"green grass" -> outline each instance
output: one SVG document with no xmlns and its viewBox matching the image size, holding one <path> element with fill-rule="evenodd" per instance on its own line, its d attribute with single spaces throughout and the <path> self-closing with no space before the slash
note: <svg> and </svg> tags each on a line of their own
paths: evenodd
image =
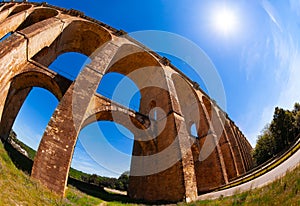
<svg viewBox="0 0 300 206">
<path fill-rule="evenodd" d="M 78 190 L 71 186 L 68 186 L 65 198 L 61 198 L 50 191 L 35 180 L 32 179 L 29 175 L 18 169 L 15 166 L 5 150 L 3 145 L 0 140 L 0 206 L 5 205 L 45 205 L 60 205 L 64 206 L 71 205 L 69 206 L 78 205 L 82 206 L 105 205 L 137 205 L 135 204 L 131 204 L 121 203 L 124 201 L 129 201 L 128 198 L 101 192 L 94 191 L 95 194 L 101 194 L 104 199 L 108 199 L 111 201 L 107 202 L 96 197 L 93 197 L 82 192 Z M 111 200 L 113 199 L 119 201 L 119 202 Z"/>
<path fill-rule="evenodd" d="M 30 177 L 19 170 L 14 165 L 4 149 L 2 143 L 0 143 L 0 201 L 0 205 L 64 205 L 64 201 L 54 194 L 44 188 L 37 182 L 31 179 Z"/>
<path fill-rule="evenodd" d="M 270 206 L 268 205 L 276 206 L 276 205 L 280 206 L 284 205 L 289 206 L 295 205 L 300 205 L 300 166 L 294 170 L 289 172 L 282 178 L 262 188 L 253 190 L 247 192 L 224 198 L 220 197 L 220 198 L 216 200 L 212 200 L 200 201 L 194 203 L 188 204 L 182 203 L 178 205 L 196 205 L 219 206 L 234 206 L 245 205 Z"/>
<path fill-rule="evenodd" d="M 94 197 L 89 196 L 81 192 L 80 192 L 74 188 L 68 188 L 67 192 L 66 193 L 66 199 L 68 200 L 70 204 L 77 205 L 86 206 L 101 205 L 99 204 L 104 203 L 104 201 Z"/>
<path fill-rule="evenodd" d="M 36 181 L 32 179 L 26 174 L 16 168 L 4 149 L 2 143 L 0 143 L 0 205 L 64 205 L 83 205 L 87 206 L 91 205 L 109 205 L 113 206 L 124 205 L 138 205 L 131 203 L 125 203 L 131 201 L 127 198 L 118 195 L 101 193 L 101 191 L 95 191 L 95 197 L 86 194 L 70 186 L 67 188 L 66 197 L 62 199 L 58 196 L 52 193 Z M 289 206 L 294 205 L 300 205 L 300 166 L 294 170 L 290 172 L 284 177 L 265 187 L 229 197 L 212 200 L 200 201 L 188 204 L 184 203 L 178 203 L 178 205 L 212 205 L 216 206 L 231 205 L 270 205 L 274 206 L 279 205 L 285 205 Z"/>
</svg>

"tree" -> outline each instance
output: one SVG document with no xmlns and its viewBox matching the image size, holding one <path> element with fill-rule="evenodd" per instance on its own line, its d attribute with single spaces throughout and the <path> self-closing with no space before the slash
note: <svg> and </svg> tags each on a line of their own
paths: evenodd
<svg viewBox="0 0 300 206">
<path fill-rule="evenodd" d="M 300 105 L 299 103 L 295 103 L 293 113 L 295 121 L 294 125 L 295 129 L 296 137 L 300 132 Z"/>
<path fill-rule="evenodd" d="M 271 133 L 268 126 L 267 125 L 263 131 L 262 135 L 259 136 L 253 153 L 253 157 L 256 165 L 262 164 L 264 162 L 273 157 L 275 153 L 275 149 L 276 145 L 274 138 Z"/>
<path fill-rule="evenodd" d="M 264 162 L 287 149 L 299 137 L 300 129 L 300 104 L 295 102 L 294 109 L 291 111 L 276 107 L 274 112 L 273 119 L 270 125 L 265 127 L 262 133 L 258 138 L 256 146 L 253 153 L 253 158 L 256 164 L 260 164 Z"/>
<path fill-rule="evenodd" d="M 293 112 L 297 112 L 295 113 L 300 112 L 300 103 L 296 103 L 294 104 L 294 108 Z"/>
<path fill-rule="evenodd" d="M 17 134 L 13 131 L 15 130 L 11 130 L 8 138 L 10 139 L 8 140 L 13 140 L 14 142 L 17 138 Z"/>
<path fill-rule="evenodd" d="M 88 183 L 93 184 L 99 185 L 97 184 L 99 184 L 98 180 L 98 176 L 95 174 L 91 174 L 93 175 L 90 175 L 88 179 Z"/>
<path fill-rule="evenodd" d="M 129 173 L 130 175 L 129 171 L 124 171 L 126 172 L 122 173 L 118 179 L 118 184 L 119 182 L 118 189 L 122 190 L 127 191 L 129 182 Z"/>
<path fill-rule="evenodd" d="M 274 138 L 275 142 L 275 152 L 278 153 L 280 152 L 292 143 L 295 137 L 295 130 L 294 123 L 295 121 L 293 113 L 287 110 L 286 110 L 276 107 L 274 113 L 273 120 L 270 126 L 270 130 Z"/>
</svg>

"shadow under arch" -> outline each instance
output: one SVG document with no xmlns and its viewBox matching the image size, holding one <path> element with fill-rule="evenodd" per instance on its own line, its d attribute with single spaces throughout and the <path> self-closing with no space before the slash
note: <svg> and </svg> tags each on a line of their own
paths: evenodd
<svg viewBox="0 0 300 206">
<path fill-rule="evenodd" d="M 85 55 L 89 57 L 95 51 L 99 48 L 104 44 L 112 39 L 111 35 L 106 29 L 99 25 L 88 21 L 80 20 L 73 20 L 62 32 L 49 47 L 44 48 L 33 57 L 33 61 L 34 60 L 38 62 L 47 67 L 61 54 L 69 52 L 77 52 Z"/>
<path fill-rule="evenodd" d="M 57 16 L 59 14 L 57 10 L 49 8 L 35 8 L 26 18 L 24 22 L 22 22 L 20 26 L 16 29 L 18 31 L 30 26 L 38 22 L 40 22 L 47 19 Z"/>
<path fill-rule="evenodd" d="M 180 75 L 176 73 L 172 74 L 172 80 L 173 80 L 177 95 L 178 95 L 179 104 L 184 117 L 185 117 L 186 125 L 189 130 L 194 123 L 196 126 L 197 136 L 200 140 L 201 137 L 205 137 L 208 133 L 209 129 L 209 125 L 207 123 L 204 118 L 204 113 L 198 96 L 194 88 L 189 83 L 189 82 Z"/>
<path fill-rule="evenodd" d="M 4 28 L 1 28 L 0 36 L 2 37 L 6 35 L 6 34 L 10 32 L 21 31 L 33 25 L 43 21 L 51 18 L 56 17 L 60 14 L 57 10 L 51 8 L 35 7 L 32 5 L 23 4 L 25 5 L 14 6 L 16 7 L 11 8 L 11 13 L 3 14 L 0 18 L 0 25 Z"/>
<path fill-rule="evenodd" d="M 16 117 L 17 117 L 19 111 L 27 97 L 32 88 L 33 87 L 37 87 L 44 88 L 56 97 L 59 102 L 66 91 L 71 82 L 60 76 L 50 72 L 42 71 L 34 71 L 34 68 L 33 71 L 26 71 L 15 76 L 11 80 L 10 86 L 6 100 L 4 105 L 3 112 L 0 124 L 0 135 L 1 139 L 6 140 L 12 127 Z"/>
<path fill-rule="evenodd" d="M 16 14 L 26 10 L 32 7 L 32 5 L 28 4 L 23 4 L 25 5 L 20 5 L 15 7 L 9 15 L 8 17 L 12 16 Z"/>
<path fill-rule="evenodd" d="M 0 13 L 1 12 L 10 8 L 14 6 L 15 4 L 16 3 L 12 3 L 8 4 L 4 6 L 0 9 Z"/>
</svg>

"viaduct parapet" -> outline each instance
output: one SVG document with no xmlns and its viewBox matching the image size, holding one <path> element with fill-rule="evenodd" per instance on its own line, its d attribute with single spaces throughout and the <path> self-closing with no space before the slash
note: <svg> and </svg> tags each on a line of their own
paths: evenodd
<svg viewBox="0 0 300 206">
<path fill-rule="evenodd" d="M 252 168 L 251 146 L 240 130 L 220 108 L 200 89 L 196 88 L 194 83 L 166 60 L 130 38 L 123 32 L 88 17 L 78 11 L 59 8 L 45 4 L 29 3 L 25 2 L 17 3 L 0 3 L 0 39 L 11 32 L 9 37 L 0 41 L 0 133 L 2 140 L 6 140 L 22 104 L 33 87 L 41 87 L 51 92 L 60 101 L 46 128 L 39 146 L 32 170 L 32 176 L 57 194 L 64 195 L 72 156 L 79 132 L 87 125 L 96 121 L 113 121 L 126 127 L 135 135 L 128 193 L 132 198 L 150 201 L 191 201 L 201 194 L 227 184 Z M 139 111 L 133 111 L 96 93 L 97 88 L 103 76 L 111 72 L 116 72 L 131 78 L 140 89 L 141 97 Z M 68 52 L 78 52 L 90 57 L 92 62 L 83 68 L 74 81 L 64 77 L 47 67 L 60 55 Z M 192 124 L 196 125 L 197 135 L 193 137 L 191 130 Z"/>
</svg>

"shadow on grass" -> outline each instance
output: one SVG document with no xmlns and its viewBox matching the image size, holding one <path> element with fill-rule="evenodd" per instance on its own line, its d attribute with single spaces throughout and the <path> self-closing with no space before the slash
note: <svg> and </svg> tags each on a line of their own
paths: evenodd
<svg viewBox="0 0 300 206">
<path fill-rule="evenodd" d="M 74 187 L 84 193 L 94 197 L 97 197 L 107 202 L 116 201 L 124 203 L 135 203 L 137 202 L 133 202 L 129 197 L 125 195 L 115 194 L 110 193 L 105 191 L 103 187 L 87 183 L 77 180 L 73 178 L 69 177 L 68 180 L 68 185 L 70 185 Z"/>
<path fill-rule="evenodd" d="M 116 194 L 110 193 L 104 190 L 104 188 L 100 186 L 94 185 L 77 180 L 73 178 L 69 177 L 68 180 L 68 185 L 70 185 L 74 187 L 78 190 L 88 195 L 99 198 L 107 202 L 114 202 L 114 201 L 122 203 L 135 204 L 145 204 L 150 205 L 154 203 L 156 204 L 154 205 L 167 204 L 172 202 L 161 201 L 149 202 L 142 200 L 135 200 L 130 198 L 126 195 Z"/>
<path fill-rule="evenodd" d="M 31 175 L 31 172 L 33 164 L 33 160 L 32 160 L 21 153 L 10 144 L 7 142 L 4 143 L 4 147 L 10 158 L 16 167 L 21 170 L 27 174 Z"/>
</svg>

